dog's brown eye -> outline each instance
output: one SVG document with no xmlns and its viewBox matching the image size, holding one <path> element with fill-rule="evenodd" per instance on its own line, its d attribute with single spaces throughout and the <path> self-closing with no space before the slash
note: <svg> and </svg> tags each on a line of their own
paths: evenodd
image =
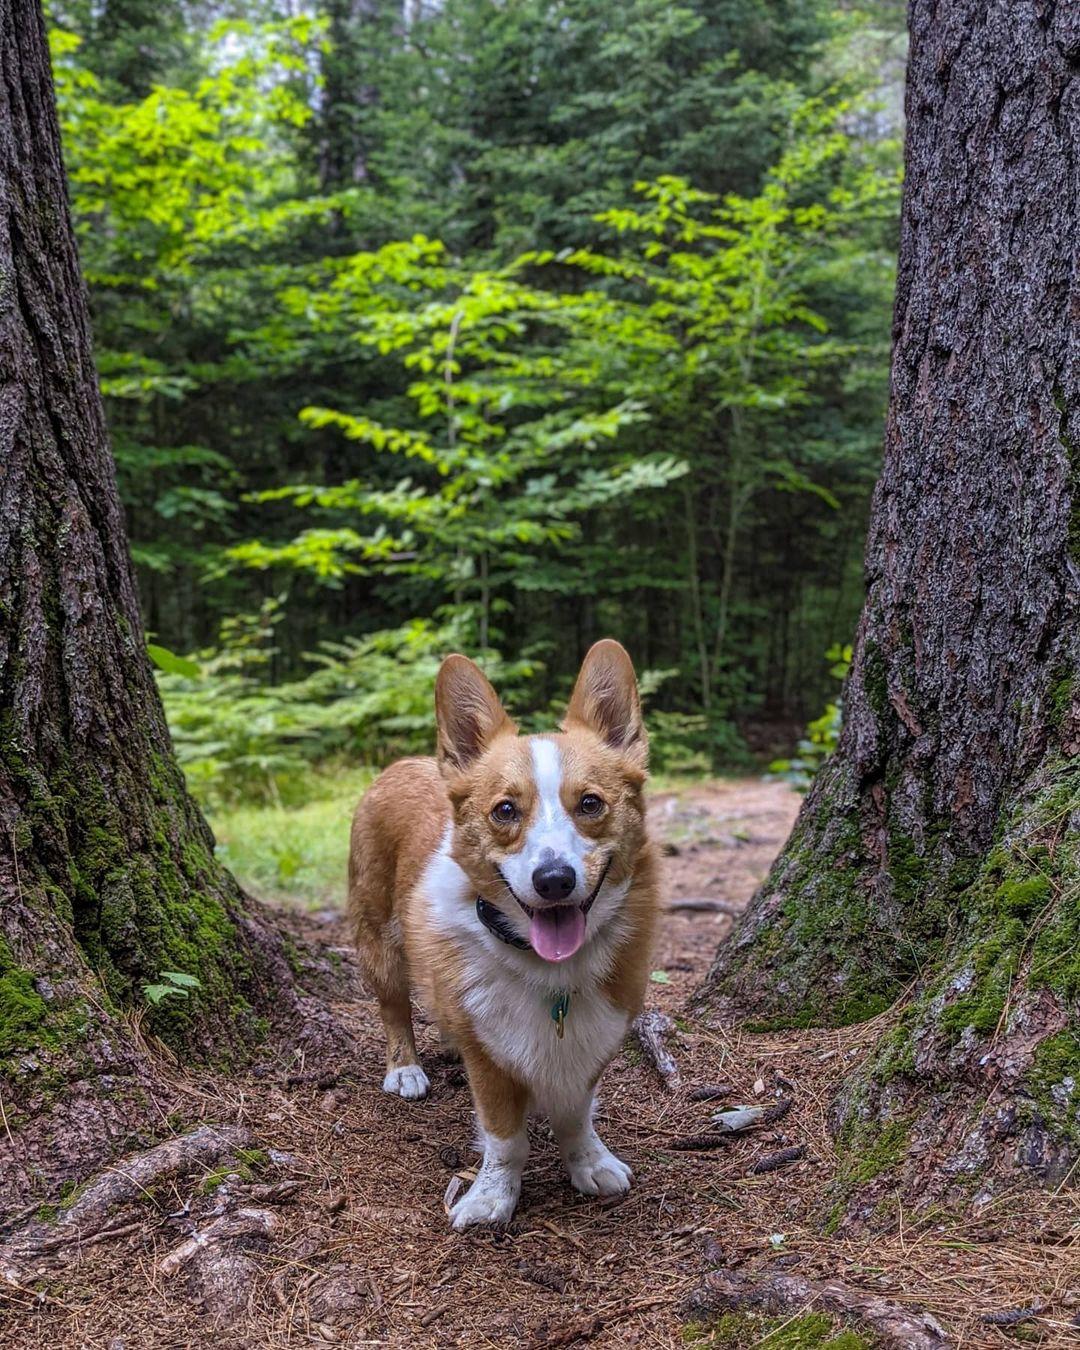
<svg viewBox="0 0 1080 1350">
<path fill-rule="evenodd" d="M 602 811 L 604 804 L 601 798 L 594 794 L 585 793 L 582 797 L 579 804 L 579 809 L 582 814 L 588 816 L 596 816 Z"/>
<path fill-rule="evenodd" d="M 511 800 L 502 800 L 490 812 L 492 819 L 499 823 L 511 823 L 517 819 L 517 808 Z"/>
</svg>

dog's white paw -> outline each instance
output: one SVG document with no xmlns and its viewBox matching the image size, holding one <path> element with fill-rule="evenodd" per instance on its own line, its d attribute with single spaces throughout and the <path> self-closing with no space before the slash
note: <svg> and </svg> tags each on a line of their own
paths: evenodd
<svg viewBox="0 0 1080 1350">
<path fill-rule="evenodd" d="M 383 1091 L 389 1093 L 398 1095 L 407 1100 L 417 1100 L 427 1096 L 430 1085 L 427 1077 L 420 1065 L 412 1064 L 390 1070 L 383 1080 Z"/>
<path fill-rule="evenodd" d="M 481 1176 L 473 1184 L 469 1191 L 453 1207 L 450 1212 L 451 1225 L 458 1232 L 471 1226 L 506 1224 L 512 1218 L 517 1202 L 520 1188 L 509 1184 L 509 1178 L 488 1179 Z"/>
<path fill-rule="evenodd" d="M 632 1170 L 597 1139 L 590 1148 L 578 1155 L 566 1159 L 572 1185 L 581 1193 L 592 1196 L 608 1197 L 626 1193 L 631 1186 Z"/>
</svg>

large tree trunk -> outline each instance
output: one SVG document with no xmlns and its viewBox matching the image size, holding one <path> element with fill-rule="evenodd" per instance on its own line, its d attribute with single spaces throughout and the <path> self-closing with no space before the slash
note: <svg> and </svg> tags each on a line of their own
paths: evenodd
<svg viewBox="0 0 1080 1350">
<path fill-rule="evenodd" d="M 324 0 L 329 42 L 321 57 L 322 84 L 320 113 L 314 124 L 317 146 L 320 189 L 328 193 L 355 186 L 370 179 L 369 159 L 372 148 L 371 111 L 378 101 L 380 91 L 371 79 L 380 59 L 379 45 L 385 29 L 389 27 L 389 15 L 382 0 Z"/>
<path fill-rule="evenodd" d="M 813 786 L 795 830 L 737 936 L 721 952 L 700 997 L 704 1008 L 738 1010 L 768 1026 L 861 1021 L 902 1000 L 866 1077 L 850 1087 L 838 1111 L 841 1144 L 890 1166 L 924 1202 L 1023 1177 L 1059 1179 L 1072 1164 L 1080 1137 L 1080 758 L 1077 603 L 1080 574 L 1080 277 L 1080 9 L 1045 0 L 912 0 L 907 98 L 907 162 L 884 464 L 873 505 L 866 560 L 868 594 L 857 637 L 840 746 Z"/>
<path fill-rule="evenodd" d="M 130 1011 L 148 1009 L 141 987 L 169 969 L 197 977 L 202 989 L 149 1010 L 145 1026 L 174 1045 L 219 1059 L 244 1055 L 266 1033 L 272 1008 L 285 1017 L 305 1012 L 279 937 L 215 861 L 211 833 L 188 795 L 175 761 L 147 656 L 90 345 L 88 314 L 69 217 L 44 27 L 37 0 L 0 0 L 0 698 L 0 1208 L 49 1192 L 59 1178 L 79 1178 L 117 1148 L 162 1126 L 144 1039 Z"/>
</svg>

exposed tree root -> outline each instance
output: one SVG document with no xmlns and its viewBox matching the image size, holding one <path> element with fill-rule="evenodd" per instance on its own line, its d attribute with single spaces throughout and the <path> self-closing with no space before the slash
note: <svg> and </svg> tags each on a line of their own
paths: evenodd
<svg viewBox="0 0 1080 1350">
<path fill-rule="evenodd" d="M 28 1263 L 73 1245 L 83 1245 L 89 1240 L 121 1235 L 127 1225 L 112 1230 L 105 1226 L 118 1207 L 137 1201 L 162 1182 L 199 1168 L 206 1169 L 252 1143 L 251 1133 L 242 1127 L 204 1125 L 188 1134 L 168 1140 L 140 1154 L 120 1162 L 91 1181 L 56 1223 L 35 1222 L 0 1246 L 0 1277 L 13 1286 L 24 1283 Z"/>
<path fill-rule="evenodd" d="M 201 1167 L 206 1168 L 252 1143 L 251 1133 L 242 1127 L 204 1125 L 190 1133 L 166 1141 L 130 1159 L 123 1160 L 88 1184 L 61 1219 L 61 1225 L 74 1236 L 96 1232 L 102 1227 L 108 1214 L 117 1206 L 137 1199 L 162 1181 Z"/>
<path fill-rule="evenodd" d="M 781 1315 L 817 1311 L 848 1319 L 868 1328 L 886 1350 L 939 1350 L 954 1343 L 933 1316 L 834 1281 L 814 1281 L 784 1272 L 768 1273 L 758 1279 L 727 1270 L 717 1270 L 706 1276 L 704 1283 L 689 1297 L 686 1309 L 689 1315 L 700 1317 L 724 1312 L 749 1310 Z"/>
<path fill-rule="evenodd" d="M 262 1250 L 281 1227 L 281 1219 L 269 1209 L 242 1207 L 219 1215 L 166 1254 L 157 1265 L 160 1273 L 169 1278 L 187 1270 L 190 1291 L 217 1325 L 228 1325 L 243 1314 L 260 1267 L 249 1250 Z"/>
</svg>

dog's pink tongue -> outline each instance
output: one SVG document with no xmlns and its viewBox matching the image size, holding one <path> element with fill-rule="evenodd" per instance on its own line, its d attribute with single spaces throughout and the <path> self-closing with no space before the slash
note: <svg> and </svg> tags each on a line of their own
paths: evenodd
<svg viewBox="0 0 1080 1350">
<path fill-rule="evenodd" d="M 573 955 L 583 945 L 586 928 L 586 918 L 580 907 L 563 905 L 535 911 L 530 921 L 530 942 L 537 954 L 549 961 L 562 961 Z"/>
</svg>

